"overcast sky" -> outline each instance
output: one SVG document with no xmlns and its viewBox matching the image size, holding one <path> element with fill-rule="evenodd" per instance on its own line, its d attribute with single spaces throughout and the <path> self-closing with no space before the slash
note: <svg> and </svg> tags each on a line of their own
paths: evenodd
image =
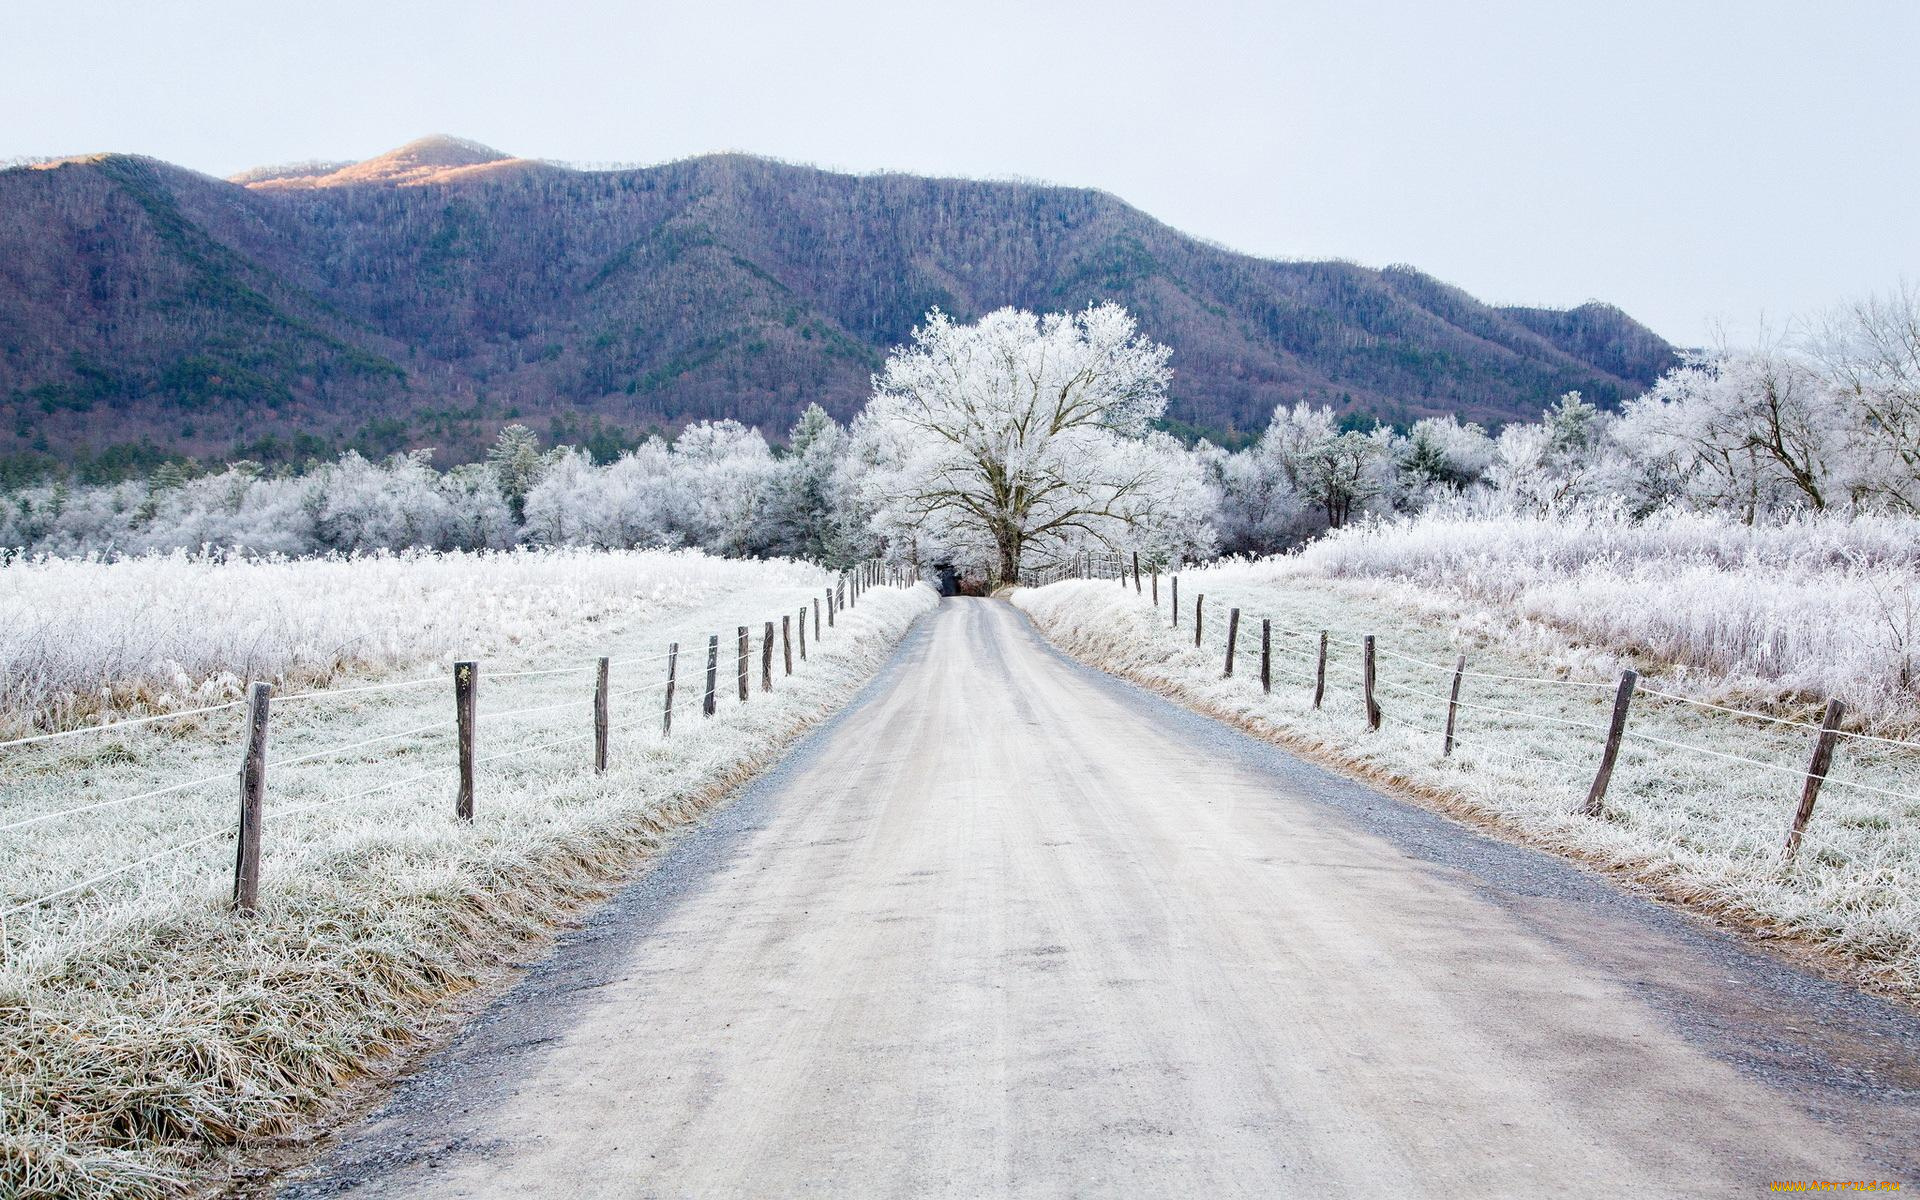
<svg viewBox="0 0 1920 1200">
<path fill-rule="evenodd" d="M 1737 335 L 1920 275 L 1920 4 L 1913 0 L 1380 2 L 1236 4 L 890 3 L 645 4 L 605 0 L 334 1 L 298 5 L 247 0 L 5 0 L 0 53 L 0 158 L 123 149 L 217 174 L 302 158 L 364 158 L 428 132 L 452 133 L 531 157 L 651 162 L 728 148 L 841 168 L 1038 179 L 1105 189 L 1179 228 L 1258 255 L 1409 263 L 1494 302 L 1569 305 L 1594 297 L 1617 303 L 1671 339 L 1695 345 L 1721 324 Z"/>
</svg>

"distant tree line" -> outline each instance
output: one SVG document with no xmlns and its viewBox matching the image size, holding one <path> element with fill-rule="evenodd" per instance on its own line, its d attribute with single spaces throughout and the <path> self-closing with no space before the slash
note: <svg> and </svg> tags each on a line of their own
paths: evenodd
<svg viewBox="0 0 1920 1200">
<path fill-rule="evenodd" d="M 1110 305 L 1041 318 L 1011 310 L 962 326 L 935 312 L 888 361 L 867 408 L 848 426 L 811 404 L 777 450 L 755 429 L 734 420 L 704 421 L 624 447 L 545 446 L 526 424 L 507 424 L 484 461 L 438 469 L 425 449 L 372 457 L 352 451 L 300 473 L 274 472 L 245 459 L 208 473 L 166 462 L 141 480 L 99 485 L 44 481 L 0 492 L 0 544 L 59 555 L 216 547 L 292 555 L 405 549 L 483 549 L 515 545 L 694 546 L 733 556 L 796 556 L 840 564 L 878 553 L 923 563 L 942 559 L 990 576 L 1092 547 L 1138 550 L 1158 562 L 1276 551 L 1366 517 L 1455 505 L 1535 514 L 1600 502 L 1643 515 L 1670 509 L 1719 512 L 1750 524 L 1808 510 L 1920 514 L 1920 292 L 1908 288 L 1850 306 L 1784 340 L 1693 355 L 1615 413 L 1569 391 L 1536 420 L 1490 431 L 1451 416 L 1357 429 L 1328 406 L 1282 405 L 1256 440 L 1231 452 L 1202 438 L 1190 447 L 1151 426 L 1165 409 L 1166 350 L 1138 338 L 1130 315 Z"/>
</svg>

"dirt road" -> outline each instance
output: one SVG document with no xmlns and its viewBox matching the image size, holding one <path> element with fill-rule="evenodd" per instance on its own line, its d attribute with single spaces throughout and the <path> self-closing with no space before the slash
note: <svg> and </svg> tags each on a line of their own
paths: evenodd
<svg viewBox="0 0 1920 1200">
<path fill-rule="evenodd" d="M 921 623 L 861 700 L 674 850 L 289 1189 L 291 1195 L 575 1197 L 848 1195 L 1757 1196 L 1774 1180 L 1897 1180 L 1920 1187 L 1920 1024 L 1894 1008 L 1816 979 L 1550 857 L 1496 842 L 1345 780 L 1058 657 L 1008 604 L 954 599 Z"/>
</svg>

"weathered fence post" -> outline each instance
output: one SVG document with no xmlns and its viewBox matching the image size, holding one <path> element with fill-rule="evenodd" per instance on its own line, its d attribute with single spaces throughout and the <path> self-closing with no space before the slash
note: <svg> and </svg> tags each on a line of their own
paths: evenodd
<svg viewBox="0 0 1920 1200">
<path fill-rule="evenodd" d="M 827 627 L 834 627 L 835 623 L 834 597 L 831 588 L 826 592 L 826 601 L 825 608 Z"/>
<path fill-rule="evenodd" d="M 1132 554 L 1133 586 L 1137 596 L 1142 592 L 1139 553 L 1135 550 Z"/>
<path fill-rule="evenodd" d="M 1240 611 L 1237 607 L 1230 609 L 1225 657 L 1224 676 L 1229 678 L 1233 675 Z"/>
<path fill-rule="evenodd" d="M 1363 641 L 1363 681 L 1364 699 L 1368 730 L 1378 730 L 1381 724 L 1381 711 L 1375 699 L 1376 667 L 1375 635 L 1365 635 Z"/>
<path fill-rule="evenodd" d="M 1158 572 L 1157 567 L 1153 569 L 1151 576 L 1151 594 L 1153 603 L 1157 611 L 1158 603 Z"/>
<path fill-rule="evenodd" d="M 740 625 L 737 629 L 737 683 L 739 700 L 743 703 L 747 702 L 750 696 L 749 679 L 750 641 L 749 627 Z"/>
<path fill-rule="evenodd" d="M 1463 679 L 1465 656 L 1462 652 L 1457 657 L 1456 665 L 1452 681 L 1446 717 L 1443 747 L 1443 756 L 1450 756 L 1454 743 L 1456 713 Z"/>
<path fill-rule="evenodd" d="M 242 914 L 252 914 L 257 904 L 261 843 L 261 827 L 266 780 L 266 742 L 271 684 L 255 682 L 249 685 L 247 713 L 248 736 L 240 777 L 240 802 L 232 908 Z"/>
<path fill-rule="evenodd" d="M 1623 671 L 1617 691 L 1602 758 L 1582 811 L 1590 818 L 1602 815 L 1602 804 L 1623 737 L 1630 704 L 1637 682 L 1637 673 L 1631 669 Z"/>
<path fill-rule="evenodd" d="M 781 637 L 784 668 L 784 674 L 790 676 L 793 672 L 793 655 L 791 637 L 791 618 L 783 614 L 781 621 Z"/>
<path fill-rule="evenodd" d="M 677 662 L 678 642 L 670 643 L 667 659 L 667 675 L 663 707 L 663 724 L 662 729 L 663 737 L 670 735 L 677 674 Z"/>
<path fill-rule="evenodd" d="M 762 692 L 772 691 L 773 683 L 772 662 L 774 630 L 773 622 L 769 621 L 765 623 L 762 641 Z"/>
<path fill-rule="evenodd" d="M 1203 627 L 1203 613 L 1204 593 L 1196 594 L 1194 608 L 1194 643 L 1197 648 L 1202 645 Z"/>
<path fill-rule="evenodd" d="M 1312 703 L 1313 709 L 1320 709 L 1324 695 L 1329 636 L 1327 631 L 1322 630 L 1319 637 L 1315 684 Z"/>
<path fill-rule="evenodd" d="M 798 622 L 798 646 L 799 658 L 804 662 L 807 658 L 806 638 L 807 634 L 806 610 L 804 605 L 799 613 Z"/>
<path fill-rule="evenodd" d="M 716 700 L 719 635 L 710 635 L 705 678 L 705 691 L 703 703 L 703 716 L 712 717 L 716 710 Z"/>
<path fill-rule="evenodd" d="M 821 607 L 819 598 L 813 598 L 812 604 L 815 640 L 819 641 L 821 634 Z"/>
<path fill-rule="evenodd" d="M 456 817 L 461 820 L 471 821 L 474 813 L 475 795 L 475 743 L 476 737 L 478 664 L 472 660 L 454 663 L 454 678 L 459 768 L 459 782 L 456 803 Z"/>
<path fill-rule="evenodd" d="M 1828 773 L 1838 736 L 1838 727 L 1844 711 L 1843 703 L 1837 699 L 1829 699 L 1821 728 L 1818 735 L 1800 800 L 1785 844 L 1784 857 L 1788 865 L 1794 861 L 1821 787 Z"/>
<path fill-rule="evenodd" d="M 1263 693 L 1270 694 L 1271 690 L 1271 628 L 1270 619 L 1262 619 L 1261 650 L 1261 678 Z"/>
<path fill-rule="evenodd" d="M 1180 607 L 1178 593 L 1178 578 L 1175 574 L 1171 579 L 1171 598 L 1172 626 L 1177 629 Z"/>
<path fill-rule="evenodd" d="M 597 660 L 594 700 L 594 729 L 595 741 L 594 768 L 596 773 L 604 773 L 607 767 L 610 729 L 609 697 L 610 659 L 603 656 Z"/>
</svg>

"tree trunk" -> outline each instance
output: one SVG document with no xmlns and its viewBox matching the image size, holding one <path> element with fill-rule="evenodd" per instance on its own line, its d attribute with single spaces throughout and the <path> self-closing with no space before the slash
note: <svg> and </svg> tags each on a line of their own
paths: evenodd
<svg viewBox="0 0 1920 1200">
<path fill-rule="evenodd" d="M 1003 536 L 998 539 L 999 567 L 999 584 L 1004 585 L 1017 585 L 1019 578 L 1020 547 L 1017 540 L 1009 536 Z"/>
</svg>

